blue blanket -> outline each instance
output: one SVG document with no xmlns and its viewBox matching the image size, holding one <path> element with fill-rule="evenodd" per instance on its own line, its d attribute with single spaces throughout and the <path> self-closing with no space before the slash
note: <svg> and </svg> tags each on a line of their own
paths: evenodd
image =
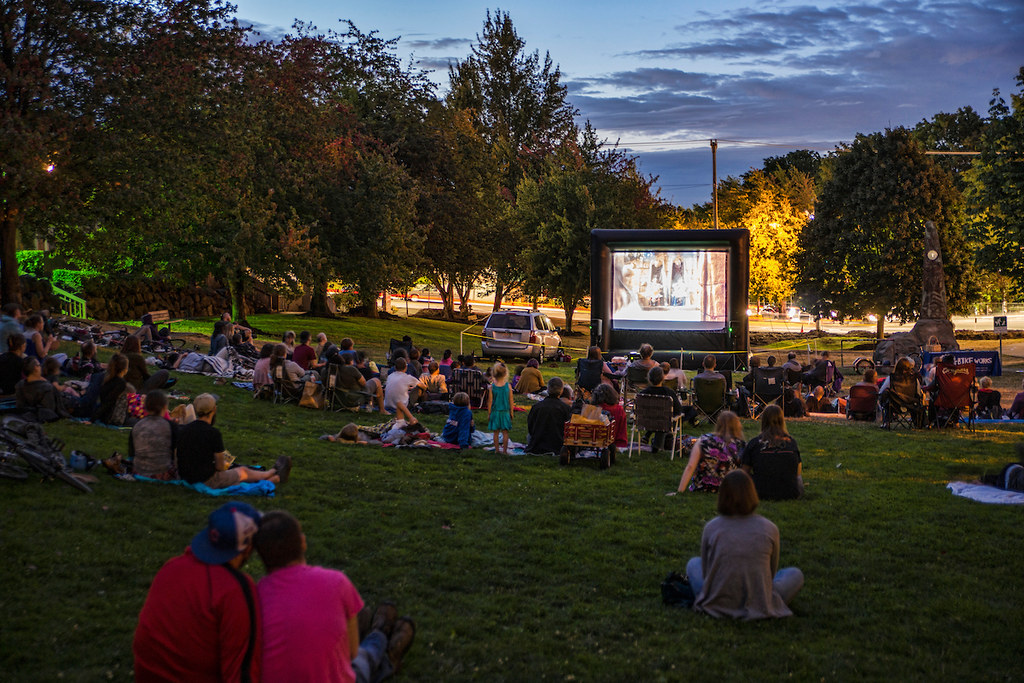
<svg viewBox="0 0 1024 683">
<path fill-rule="evenodd" d="M 267 480 L 240 483 L 226 488 L 218 489 L 213 489 L 202 483 L 191 484 L 183 480 L 162 481 L 138 475 L 134 475 L 135 480 L 147 482 L 179 485 L 206 495 L 216 496 L 249 495 L 271 497 L 275 495 L 275 484 Z"/>
</svg>

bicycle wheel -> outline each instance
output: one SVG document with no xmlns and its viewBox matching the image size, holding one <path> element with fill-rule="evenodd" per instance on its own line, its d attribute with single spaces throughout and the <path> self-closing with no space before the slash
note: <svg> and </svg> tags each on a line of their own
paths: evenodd
<svg viewBox="0 0 1024 683">
<path fill-rule="evenodd" d="M 28 477 L 28 473 L 23 469 L 14 465 L 6 463 L 0 463 L 0 477 L 14 480 L 25 481 Z"/>
</svg>

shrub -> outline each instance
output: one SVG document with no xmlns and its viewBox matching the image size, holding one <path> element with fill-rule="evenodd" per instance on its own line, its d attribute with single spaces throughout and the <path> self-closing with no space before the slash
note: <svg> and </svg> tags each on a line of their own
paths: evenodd
<svg viewBox="0 0 1024 683">
<path fill-rule="evenodd" d="M 95 278 L 104 279 L 104 274 L 98 271 L 84 270 L 54 269 L 51 280 L 54 285 L 62 289 L 76 293 L 82 293 L 84 290 L 84 282 L 89 279 Z"/>
<path fill-rule="evenodd" d="M 16 252 L 19 275 L 28 274 L 38 276 L 45 267 L 46 253 L 42 250 L 21 250 Z"/>
</svg>

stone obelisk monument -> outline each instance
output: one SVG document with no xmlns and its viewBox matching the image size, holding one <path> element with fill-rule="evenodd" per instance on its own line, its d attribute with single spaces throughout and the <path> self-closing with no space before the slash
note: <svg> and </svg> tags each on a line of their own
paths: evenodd
<svg viewBox="0 0 1024 683">
<path fill-rule="evenodd" d="M 960 349 L 955 337 L 953 325 L 949 319 L 946 301 L 946 292 L 941 250 L 937 230 L 932 221 L 926 221 L 925 228 L 922 295 L 920 311 L 920 316 L 911 331 L 894 333 L 887 339 L 878 343 L 874 355 L 874 362 L 879 365 L 887 360 L 893 362 L 900 357 L 920 350 L 933 335 L 944 351 Z"/>
</svg>

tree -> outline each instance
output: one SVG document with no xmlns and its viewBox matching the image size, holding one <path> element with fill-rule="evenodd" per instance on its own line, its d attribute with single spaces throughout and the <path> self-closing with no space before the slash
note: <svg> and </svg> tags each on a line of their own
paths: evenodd
<svg viewBox="0 0 1024 683">
<path fill-rule="evenodd" d="M 498 168 L 492 150 L 472 124 L 469 112 L 442 105 L 433 108 L 428 118 L 430 161 L 430 172 L 419 174 L 421 194 L 418 206 L 419 220 L 429 229 L 423 250 L 426 274 L 442 296 L 445 315 L 451 320 L 454 316 L 454 296 L 459 295 L 461 314 L 468 315 L 470 290 L 492 262 L 491 246 L 499 241 L 498 231 L 507 205 L 501 198 Z"/>
<path fill-rule="evenodd" d="M 964 310 L 970 298 L 971 255 L 962 234 L 963 213 L 960 198 L 949 174 L 923 153 L 923 149 L 906 128 L 899 128 L 869 135 L 858 135 L 852 145 L 837 151 L 830 178 L 819 197 L 816 214 L 800 238 L 798 291 L 820 315 L 832 308 L 845 317 L 877 314 L 879 336 L 888 314 L 907 321 L 917 313 L 921 299 L 924 221 L 933 220 L 938 229 L 943 258 L 949 306 L 952 311 Z"/>
<path fill-rule="evenodd" d="M 976 151 L 987 123 L 968 105 L 951 114 L 940 112 L 931 118 L 920 121 L 913 130 L 913 135 L 927 151 L 950 151 L 955 152 Z M 972 166 L 973 157 L 956 155 L 935 155 L 936 162 L 952 174 L 959 189 L 963 190 L 964 186 L 963 173 Z"/>
<path fill-rule="evenodd" d="M 78 2 L 71 0 L 6 0 L 0 13 L 0 136 L 5 144 L 0 160 L 0 298 L 5 301 L 20 301 L 20 288 L 17 275 L 16 242 L 21 225 L 34 228 L 42 222 L 37 214 L 49 206 L 79 193 L 74 168 L 78 161 L 70 152 L 70 141 L 77 132 L 96 124 L 94 92 L 103 88 L 108 81 L 100 65 L 106 55 L 116 54 L 131 34 L 130 28 L 149 10 L 144 4 L 112 2 Z"/>
<path fill-rule="evenodd" d="M 971 220 L 969 230 L 972 240 L 980 245 L 978 260 L 990 272 L 1003 274 L 1013 278 L 1018 292 L 1024 291 L 1024 260 L 1020 257 L 1024 249 L 1024 130 L 1024 66 L 1015 78 L 1020 91 L 1011 95 L 1011 106 L 1007 106 L 998 90 L 994 91 L 989 111 L 989 123 L 982 134 L 979 144 L 981 153 L 970 170 L 966 172 L 966 194 Z"/>
<path fill-rule="evenodd" d="M 750 295 L 760 301 L 781 303 L 791 298 L 795 291 L 796 277 L 796 256 L 799 238 L 808 220 L 805 212 L 793 210 L 785 194 L 761 172 L 753 172 L 747 175 L 744 185 L 747 189 L 747 208 L 739 225 L 750 230 Z"/>
<path fill-rule="evenodd" d="M 446 101 L 455 108 L 472 111 L 477 125 L 492 148 L 502 171 L 503 193 L 514 205 L 519 184 L 525 178 L 538 175 L 548 155 L 567 141 L 572 141 L 576 138 L 575 111 L 566 101 L 567 89 L 561 82 L 561 72 L 546 52 L 542 61 L 537 51 L 531 54 L 525 53 L 525 42 L 516 32 L 509 14 L 500 12 L 493 15 L 488 10 L 483 27 L 469 57 L 449 67 L 450 90 Z M 499 308 L 504 295 L 520 280 L 518 255 L 514 245 L 507 240 L 499 240 L 490 245 L 493 258 L 491 270 L 495 281 L 495 309 Z"/>
<path fill-rule="evenodd" d="M 655 178 L 644 177 L 637 171 L 635 159 L 615 148 L 603 149 L 588 122 L 579 146 L 564 146 L 560 152 L 546 160 L 546 171 L 539 179 L 527 178 L 520 183 L 514 216 L 526 291 L 533 296 L 546 295 L 557 298 L 564 311 L 567 331 L 572 332 L 573 311 L 590 291 L 590 235 L 592 230 L 617 228 L 656 229 L 666 226 L 665 208 L 651 190 Z"/>
<path fill-rule="evenodd" d="M 235 319 L 245 319 L 244 290 L 250 277 L 280 288 L 295 288 L 296 276 L 315 262 L 308 237 L 293 208 L 282 204 L 283 188 L 296 179 L 293 151 L 277 132 L 294 108 L 288 92 L 281 88 L 281 49 L 270 43 L 252 43 L 249 33 L 230 18 L 228 6 L 197 0 L 167 4 L 134 27 L 131 45 L 104 64 L 115 82 L 96 109 L 102 125 L 75 140 L 87 190 L 80 201 L 61 207 L 62 218 L 51 216 L 50 227 L 63 245 L 85 263 L 110 262 L 113 254 L 130 259 L 137 273 L 159 268 L 164 275 L 190 281 L 214 274 L 229 287 Z"/>
</svg>

